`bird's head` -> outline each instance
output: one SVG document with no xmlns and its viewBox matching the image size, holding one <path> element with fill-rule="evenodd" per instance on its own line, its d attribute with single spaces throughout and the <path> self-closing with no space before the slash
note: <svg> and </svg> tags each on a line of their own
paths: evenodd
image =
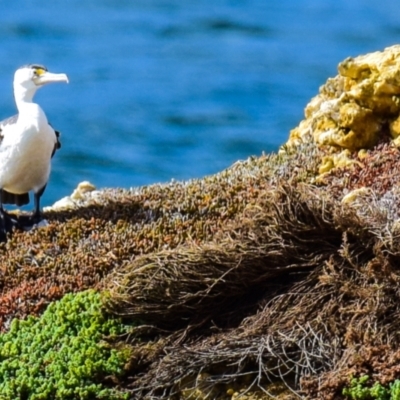
<svg viewBox="0 0 400 400">
<path fill-rule="evenodd" d="M 28 97 L 26 100 L 32 99 L 34 94 L 38 88 L 46 84 L 51 83 L 63 82 L 68 83 L 68 79 L 67 75 L 63 73 L 57 74 L 49 72 L 45 66 L 34 64 L 28 64 L 30 65 L 25 65 L 16 70 L 14 77 L 14 91 L 16 95 L 19 94 L 23 97 Z"/>
</svg>

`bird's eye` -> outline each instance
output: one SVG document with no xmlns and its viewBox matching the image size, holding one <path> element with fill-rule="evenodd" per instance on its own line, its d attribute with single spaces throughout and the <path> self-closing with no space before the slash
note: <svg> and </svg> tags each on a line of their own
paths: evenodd
<svg viewBox="0 0 400 400">
<path fill-rule="evenodd" d="M 33 70 L 35 71 L 34 72 L 35 76 L 39 76 L 43 74 L 45 71 L 45 70 L 41 68 L 37 68 Z"/>
</svg>

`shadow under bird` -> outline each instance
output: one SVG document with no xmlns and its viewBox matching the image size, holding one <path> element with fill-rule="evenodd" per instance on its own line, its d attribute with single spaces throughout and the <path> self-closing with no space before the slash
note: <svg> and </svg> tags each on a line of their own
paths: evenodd
<svg viewBox="0 0 400 400">
<path fill-rule="evenodd" d="M 56 150 L 60 148 L 59 133 L 50 125 L 44 112 L 38 104 L 33 102 L 33 98 L 38 88 L 50 83 L 64 82 L 68 83 L 68 76 L 62 73 L 58 74 L 49 72 L 45 66 L 33 64 L 28 64 L 16 70 L 13 84 L 15 102 L 19 113 L 0 122 L 0 241 L 5 241 L 7 232 L 10 232 L 13 226 L 23 228 L 30 227 L 40 222 L 42 218 L 40 207 L 40 199 L 43 194 L 50 175 L 51 165 L 51 159 Z M 34 212 L 28 217 L 19 217 L 6 213 L 3 207 L 4 204 L 14 204 L 18 206 L 29 204 L 29 194 L 32 190 L 34 197 Z"/>
</svg>

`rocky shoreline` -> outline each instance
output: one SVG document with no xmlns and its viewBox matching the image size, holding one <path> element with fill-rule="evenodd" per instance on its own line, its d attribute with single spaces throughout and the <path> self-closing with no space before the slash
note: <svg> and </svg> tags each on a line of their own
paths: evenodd
<svg viewBox="0 0 400 400">
<path fill-rule="evenodd" d="M 329 79 L 306 108 L 305 118 L 277 154 L 265 154 L 239 162 L 215 175 L 191 181 L 159 184 L 129 190 L 117 189 L 97 190 L 86 181 L 70 197 L 44 211 L 49 225 L 26 232 L 15 230 L 5 243 L 0 243 L 0 323 L 2 346 L 0 353 L 0 398 L 62 399 L 297 399 L 398 399 L 396 381 L 400 375 L 398 317 L 400 309 L 400 240 L 399 138 L 400 90 L 400 45 L 345 61 L 339 65 L 339 75 Z M 61 370 L 56 356 L 66 345 L 77 350 L 66 353 Z M 34 360 L 28 343 L 37 343 Z"/>
</svg>

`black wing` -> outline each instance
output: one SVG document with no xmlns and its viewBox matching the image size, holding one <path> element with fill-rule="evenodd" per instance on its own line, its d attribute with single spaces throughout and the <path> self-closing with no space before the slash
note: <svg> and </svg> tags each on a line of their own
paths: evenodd
<svg viewBox="0 0 400 400">
<path fill-rule="evenodd" d="M 7 190 L 1 189 L 2 195 L 2 200 L 3 204 L 13 204 L 18 206 L 22 206 L 30 203 L 29 193 L 19 194 L 15 194 L 5 191 Z"/>
<path fill-rule="evenodd" d="M 56 137 L 56 142 L 51 156 L 53 157 L 56 151 L 61 148 L 60 136 L 61 136 L 60 132 L 55 130 L 54 129 Z"/>
</svg>

